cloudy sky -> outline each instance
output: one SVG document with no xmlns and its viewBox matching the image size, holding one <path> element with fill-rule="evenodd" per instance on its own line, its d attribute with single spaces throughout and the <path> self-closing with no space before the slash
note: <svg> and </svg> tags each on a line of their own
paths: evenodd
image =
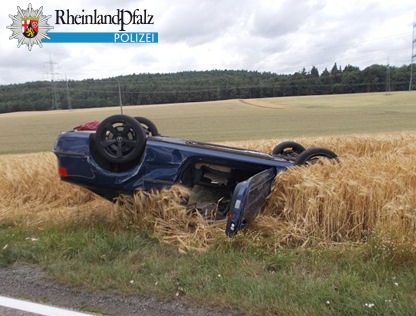
<svg viewBox="0 0 416 316">
<path fill-rule="evenodd" d="M 68 1 L 34 0 L 18 1 L 3 1 L 0 18 L 0 84 L 6 84 L 51 79 L 51 69 L 49 61 L 53 61 L 53 72 L 56 80 L 71 79 L 103 78 L 136 73 L 163 73 L 190 70 L 239 69 L 280 73 L 291 73 L 316 66 L 320 72 L 325 68 L 331 69 L 335 62 L 342 67 L 349 64 L 363 68 L 373 64 L 388 64 L 398 66 L 410 63 L 413 22 L 416 9 L 416 2 L 412 0 L 249 0 L 151 0 L 147 1 L 75 0 Z M 43 48 L 35 45 L 30 52 L 25 45 L 17 49 L 17 39 L 9 39 L 13 31 L 5 28 L 13 22 L 8 14 L 17 15 L 17 5 L 26 10 L 30 2 L 35 10 L 43 6 L 43 15 L 52 15 L 48 22 L 54 27 L 53 32 L 117 32 L 119 28 L 113 25 L 64 25 L 55 23 L 56 10 L 70 10 L 72 14 L 89 13 L 96 9 L 103 14 L 113 14 L 119 9 L 131 10 L 140 9 L 154 15 L 154 25 L 132 25 L 125 27 L 128 32 L 159 32 L 159 44 L 43 44 Z"/>
</svg>

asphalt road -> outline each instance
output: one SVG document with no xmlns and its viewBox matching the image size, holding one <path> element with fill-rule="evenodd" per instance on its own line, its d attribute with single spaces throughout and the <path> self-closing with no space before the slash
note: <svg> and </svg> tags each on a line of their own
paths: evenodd
<svg viewBox="0 0 416 316">
<path fill-rule="evenodd" d="M 73 310 L 59 308 L 49 305 L 35 303 L 28 301 L 24 300 L 20 300 L 13 298 L 2 296 L 0 296 L 0 315 L 5 316 L 11 315 L 18 316 L 31 316 L 35 315 L 52 316 L 93 316 L 92 314 L 81 313 Z"/>
<path fill-rule="evenodd" d="M 192 306 L 188 306 L 179 301 L 169 301 L 165 302 L 138 296 L 124 296 L 109 292 L 99 291 L 95 292 L 83 289 L 71 287 L 53 282 L 45 278 L 45 272 L 40 268 L 28 266 L 19 266 L 10 268 L 0 268 L 0 296 L 11 297 L 44 304 L 49 304 L 58 307 L 90 313 L 96 315 L 133 315 L 160 316 L 183 315 L 210 316 L 239 315 L 231 311 L 221 311 L 209 310 Z M 3 306 L 0 309 L 0 315 L 20 315 L 24 316 L 43 315 L 38 313 L 26 313 L 8 309 Z"/>
</svg>

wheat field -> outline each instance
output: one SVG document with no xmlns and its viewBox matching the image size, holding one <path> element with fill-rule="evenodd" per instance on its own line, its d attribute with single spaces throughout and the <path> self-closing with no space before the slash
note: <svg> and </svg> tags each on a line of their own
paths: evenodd
<svg viewBox="0 0 416 316">
<path fill-rule="evenodd" d="M 237 239 L 257 243 L 263 247 L 291 247 L 351 243 L 363 243 L 375 236 L 393 245 L 404 245 L 408 251 L 416 251 L 416 132 L 398 132 L 393 133 L 341 136 L 313 137 L 294 139 L 307 147 L 320 146 L 327 147 L 337 152 L 340 158 L 340 164 L 327 163 L 304 167 L 295 167 L 277 176 L 263 213 L 249 227 L 238 234 Z M 224 221 L 208 221 L 196 213 L 190 213 L 183 205 L 183 199 L 190 193 L 184 188 L 177 186 L 170 189 L 152 193 L 139 191 L 132 197 L 121 197 L 114 205 L 79 187 L 62 182 L 57 175 L 56 159 L 53 153 L 41 153 L 6 155 L 0 155 L 0 222 L 6 225 L 22 225 L 41 229 L 47 225 L 69 225 L 74 224 L 105 225 L 115 230 L 131 229 L 135 230 L 150 229 L 154 237 L 177 246 L 182 252 L 190 249 L 203 250 L 213 244 L 226 241 Z M 230 142 L 225 144 L 269 152 L 280 140 L 270 140 L 239 142 Z"/>
</svg>

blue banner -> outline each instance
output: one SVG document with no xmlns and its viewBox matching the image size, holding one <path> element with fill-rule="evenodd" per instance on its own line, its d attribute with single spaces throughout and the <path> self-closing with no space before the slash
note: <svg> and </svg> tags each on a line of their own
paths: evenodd
<svg viewBox="0 0 416 316">
<path fill-rule="evenodd" d="M 46 38 L 42 40 L 42 43 L 118 43 L 135 44 L 158 43 L 158 32 L 48 32 L 49 39 Z"/>
</svg>

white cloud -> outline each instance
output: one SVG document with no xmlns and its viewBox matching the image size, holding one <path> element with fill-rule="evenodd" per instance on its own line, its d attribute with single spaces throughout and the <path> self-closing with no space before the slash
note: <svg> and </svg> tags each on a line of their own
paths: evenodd
<svg viewBox="0 0 416 316">
<path fill-rule="evenodd" d="M 159 32 L 159 44 L 44 44 L 42 49 L 35 45 L 30 53 L 26 47 L 17 48 L 17 40 L 8 40 L 12 32 L 5 27 L 11 24 L 10 14 L 16 14 L 18 5 L 22 8 L 28 4 L 12 0 L 2 4 L 2 12 L 8 13 L 0 17 L 0 84 L 40 80 L 48 80 L 50 76 L 49 59 L 53 59 L 57 79 L 67 77 L 71 79 L 102 78 L 134 73 L 173 72 L 186 70 L 239 69 L 290 73 L 315 66 L 322 71 L 325 67 L 331 68 L 335 61 L 339 65 L 351 64 L 363 68 L 375 63 L 401 66 L 410 62 L 414 1 L 406 0 L 393 2 L 385 0 L 376 1 L 286 0 L 224 0 L 220 1 L 206 0 L 183 0 L 110 1 L 74 0 L 70 2 L 54 2 L 50 0 L 30 1 L 35 9 L 43 6 L 43 13 L 54 16 L 49 21 L 52 26 L 55 22 L 55 10 L 68 9 L 75 14 L 83 9 L 87 12 L 97 9 L 103 13 L 113 14 L 118 9 L 146 9 L 154 16 L 155 24 L 146 26 L 128 26 L 128 31 L 150 31 Z M 55 25 L 54 31 L 119 31 L 116 26 Z"/>
</svg>

